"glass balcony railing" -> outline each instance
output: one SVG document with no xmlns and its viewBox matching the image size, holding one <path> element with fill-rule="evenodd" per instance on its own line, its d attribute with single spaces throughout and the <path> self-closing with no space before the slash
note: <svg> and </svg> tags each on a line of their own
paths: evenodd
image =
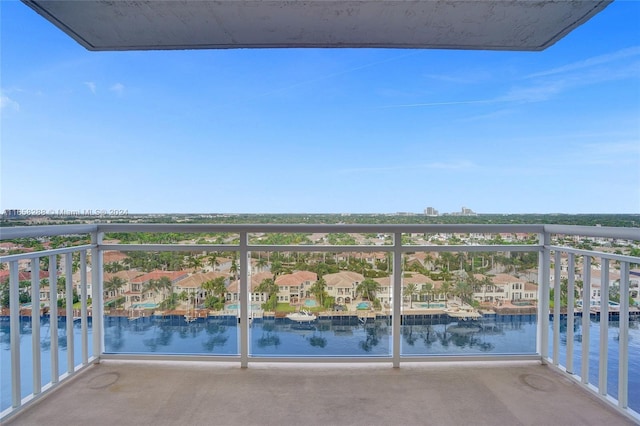
<svg viewBox="0 0 640 426">
<path fill-rule="evenodd" d="M 1 256 L 1 281 L 2 417 L 14 412 L 95 360 L 149 358 L 235 361 L 245 368 L 251 362 L 280 360 L 301 361 L 385 362 L 397 367 L 403 362 L 446 360 L 538 360 L 559 370 L 635 419 L 640 411 L 640 380 L 628 372 L 640 370 L 640 323 L 638 307 L 639 257 L 633 256 L 640 244 L 640 229 L 533 225 L 180 225 L 106 224 L 100 225 L 3 228 L 1 239 L 21 244 L 24 251 Z"/>
</svg>

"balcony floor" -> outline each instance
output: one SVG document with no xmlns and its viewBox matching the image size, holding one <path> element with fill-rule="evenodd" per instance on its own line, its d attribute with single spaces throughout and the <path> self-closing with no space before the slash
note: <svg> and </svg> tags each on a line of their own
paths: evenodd
<svg viewBox="0 0 640 426">
<path fill-rule="evenodd" d="M 241 369 L 238 365 L 196 362 L 135 361 L 105 360 L 82 373 L 4 424 L 8 425 L 74 425 L 78 424 L 105 425 L 186 425 L 209 424 L 232 425 L 390 425 L 496 425 L 629 425 L 633 423 L 562 375 L 535 362 L 404 364 L 397 370 L 386 364 L 278 364 L 252 363 L 248 369 Z"/>
</svg>

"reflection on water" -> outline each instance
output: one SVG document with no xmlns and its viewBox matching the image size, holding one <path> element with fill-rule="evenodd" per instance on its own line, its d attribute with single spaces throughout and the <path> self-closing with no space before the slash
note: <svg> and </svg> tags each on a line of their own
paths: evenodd
<svg viewBox="0 0 640 426">
<path fill-rule="evenodd" d="M 237 354 L 237 330 L 235 317 L 206 318 L 188 322 L 182 316 L 162 317 L 145 317 L 132 320 L 125 317 L 115 317 L 105 316 L 105 353 L 152 353 L 175 354 L 218 354 L 222 355 Z"/>
<path fill-rule="evenodd" d="M 337 317 L 332 319 L 319 319 L 311 323 L 298 324 L 286 319 L 254 319 L 250 327 L 250 356 L 368 356 L 391 357 L 391 320 L 384 317 L 362 321 L 355 317 Z M 477 321 L 460 321 L 444 318 L 425 316 L 403 317 L 401 328 L 401 356 L 416 356 L 472 354 L 533 354 L 536 349 L 537 319 L 535 315 L 485 317 Z M 110 353 L 132 353 L 238 355 L 238 324 L 235 316 L 202 318 L 187 323 L 182 316 L 140 318 L 135 320 L 107 316 L 104 321 L 105 337 L 105 352 Z M 630 321 L 629 340 L 629 406 L 640 411 L 640 375 L 634 373 L 640 370 L 640 320 Z M 51 333 L 58 333 L 60 372 L 66 371 L 66 321 L 62 317 L 57 327 L 52 327 L 47 316 L 41 319 L 41 332 L 43 383 L 50 381 L 49 349 Z M 619 323 L 610 319 L 608 338 L 608 393 L 617 397 L 619 337 Z M 3 386 L 2 399 L 3 409 L 10 404 L 10 381 L 3 378 L 10 377 L 10 330 L 8 317 L 0 320 L 0 340 Z M 23 395 L 28 394 L 32 382 L 31 351 L 31 318 L 23 317 L 20 322 Z M 590 329 L 590 383 L 598 384 L 599 323 L 592 319 Z M 581 320 L 574 322 L 574 365 L 576 374 L 580 374 L 583 331 Z M 566 366 L 566 316 L 560 322 L 560 363 Z M 74 322 L 75 341 L 80 343 L 80 322 Z M 80 359 L 80 344 L 75 344 L 76 360 Z M 553 321 L 551 321 L 549 342 L 552 346 Z"/>
<path fill-rule="evenodd" d="M 299 324 L 286 319 L 253 319 L 250 328 L 250 356 L 391 356 L 391 320 L 386 317 L 359 319 L 355 317 L 337 317 Z M 423 316 L 403 318 L 401 348 L 401 355 L 478 354 L 482 353 L 527 354 L 534 353 L 536 348 L 536 316 L 529 315 L 497 317 L 489 320 L 471 321 L 457 321 L 449 318 Z M 150 317 L 133 320 L 115 317 L 105 317 L 105 352 L 230 355 L 238 355 L 238 331 L 237 320 L 234 316 L 203 318 L 187 323 L 181 316 L 169 317 Z"/>
<path fill-rule="evenodd" d="M 535 353 L 536 347 L 536 337 L 537 319 L 535 315 L 521 315 L 517 316 L 500 316 L 486 317 L 479 320 L 456 320 L 448 318 L 431 317 L 427 316 L 404 319 L 404 324 L 401 328 L 402 337 L 401 350 L 401 355 L 426 355 L 467 354 L 528 354 Z"/>
<path fill-rule="evenodd" d="M 58 370 L 60 376 L 67 371 L 67 352 L 68 338 L 66 328 L 66 317 L 59 317 L 57 325 L 51 323 L 49 316 L 40 317 L 41 381 L 43 385 L 51 382 L 51 334 L 58 335 Z M 0 376 L 1 380 L 0 397 L 0 411 L 11 406 L 11 359 L 10 336 L 10 321 L 8 316 L 0 316 Z M 33 373 L 34 375 L 32 348 L 32 324 L 30 316 L 22 316 L 19 323 L 20 335 L 20 359 L 21 397 L 25 397 L 31 393 L 33 388 Z M 80 321 L 73 321 L 74 363 L 77 367 L 82 361 L 82 348 L 81 341 L 82 337 Z M 91 318 L 87 318 L 87 340 L 89 356 L 92 356 L 92 327 Z"/>
</svg>

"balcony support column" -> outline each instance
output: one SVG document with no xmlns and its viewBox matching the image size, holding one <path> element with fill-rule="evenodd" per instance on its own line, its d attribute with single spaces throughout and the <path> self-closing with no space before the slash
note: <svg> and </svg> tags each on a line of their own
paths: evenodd
<svg viewBox="0 0 640 426">
<path fill-rule="evenodd" d="M 561 313 L 561 268 L 562 270 L 561 252 L 557 249 L 554 254 L 554 303 L 553 316 L 554 320 L 553 329 L 553 365 L 559 366 L 560 331 Z"/>
<path fill-rule="evenodd" d="M 49 278 L 50 294 L 49 298 L 50 302 L 50 338 L 51 370 L 51 381 L 53 385 L 59 382 L 59 373 L 58 328 L 58 295 L 57 284 L 58 278 L 57 255 L 49 255 Z"/>
<path fill-rule="evenodd" d="M 31 260 L 31 318 L 32 344 L 33 386 L 33 394 L 36 395 L 40 394 L 42 389 L 41 376 L 41 351 L 40 330 L 41 326 L 40 315 L 40 270 L 39 266 L 40 258 L 38 257 Z"/>
<path fill-rule="evenodd" d="M 574 330 L 575 320 L 574 315 L 575 267 L 575 257 L 574 253 L 568 253 L 568 274 L 567 297 L 567 306 L 566 345 L 566 372 L 570 374 L 574 374 Z"/>
<path fill-rule="evenodd" d="M 249 333 L 249 318 L 248 311 L 250 294 L 248 290 L 248 272 L 250 268 L 250 262 L 248 248 L 248 232 L 240 232 L 240 241 L 239 245 L 241 262 L 239 266 L 240 284 L 239 292 L 240 304 L 240 352 L 241 368 L 248 368 Z"/>
<path fill-rule="evenodd" d="M 101 246 L 103 242 L 104 232 L 95 232 L 91 234 L 91 243 L 93 247 L 91 250 L 91 273 L 92 295 L 91 311 L 93 340 L 93 351 L 94 363 L 99 363 L 99 359 L 103 352 L 104 344 L 103 306 L 103 265 L 102 250 Z"/>
<path fill-rule="evenodd" d="M 542 364 L 546 364 L 549 351 L 549 307 L 550 285 L 550 234 L 547 232 L 539 234 L 539 241 L 543 246 L 542 250 L 539 254 L 538 269 L 538 319 L 537 342 L 537 350 L 540 355 Z"/>
<path fill-rule="evenodd" d="M 584 256 L 583 265 L 583 275 L 582 308 L 582 334 L 581 351 L 582 355 L 581 360 L 581 382 L 586 385 L 589 383 L 589 355 L 590 333 L 590 311 L 591 305 L 590 301 L 591 285 L 591 256 Z"/>
<path fill-rule="evenodd" d="M 628 388 L 629 366 L 629 272 L 629 262 L 623 261 L 620 265 L 620 278 L 619 293 L 620 297 L 619 314 L 619 352 L 618 385 L 618 406 L 623 409 L 628 409 Z M 605 302 L 608 304 L 608 300 Z"/>
<path fill-rule="evenodd" d="M 88 365 L 88 347 L 87 304 L 87 253 L 84 249 L 80 254 L 80 275 L 81 273 L 80 282 L 81 314 L 81 334 L 82 356 L 82 365 Z"/>
<path fill-rule="evenodd" d="M 20 309 L 19 298 L 19 284 L 18 261 L 9 262 L 10 279 L 9 283 L 10 301 L 10 336 L 11 358 L 11 376 L 12 384 L 11 388 L 12 396 L 12 408 L 18 408 L 21 404 L 21 388 L 20 365 L 20 317 L 19 313 Z"/>
<path fill-rule="evenodd" d="M 73 325 L 74 321 L 73 300 L 73 290 L 72 253 L 67 253 L 65 256 L 65 288 L 66 320 L 67 352 L 67 372 L 69 375 L 73 374 L 75 367 L 74 356 L 75 352 L 74 335 L 73 331 L 74 327 Z"/>
<path fill-rule="evenodd" d="M 609 274 L 609 259 L 602 258 L 601 275 L 600 311 L 600 331 L 599 354 L 599 384 L 598 386 L 600 395 L 605 396 L 608 394 L 607 384 L 608 382 L 608 339 L 609 317 L 608 308 L 610 275 Z"/>
<path fill-rule="evenodd" d="M 393 268 L 392 274 L 393 290 L 392 319 L 392 346 L 393 368 L 399 368 L 400 364 L 400 347 L 401 325 L 402 288 L 402 253 L 401 249 L 402 243 L 402 233 L 394 233 Z"/>
</svg>

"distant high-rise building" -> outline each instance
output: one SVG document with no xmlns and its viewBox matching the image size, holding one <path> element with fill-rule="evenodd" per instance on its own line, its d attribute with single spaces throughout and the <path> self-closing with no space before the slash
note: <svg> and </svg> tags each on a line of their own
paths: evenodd
<svg viewBox="0 0 640 426">
<path fill-rule="evenodd" d="M 437 216 L 439 215 L 438 210 L 432 207 L 427 207 L 424 211 L 425 216 Z"/>
<path fill-rule="evenodd" d="M 473 210 L 463 206 L 461 210 L 461 215 L 466 216 L 473 216 L 477 215 Z"/>
</svg>

